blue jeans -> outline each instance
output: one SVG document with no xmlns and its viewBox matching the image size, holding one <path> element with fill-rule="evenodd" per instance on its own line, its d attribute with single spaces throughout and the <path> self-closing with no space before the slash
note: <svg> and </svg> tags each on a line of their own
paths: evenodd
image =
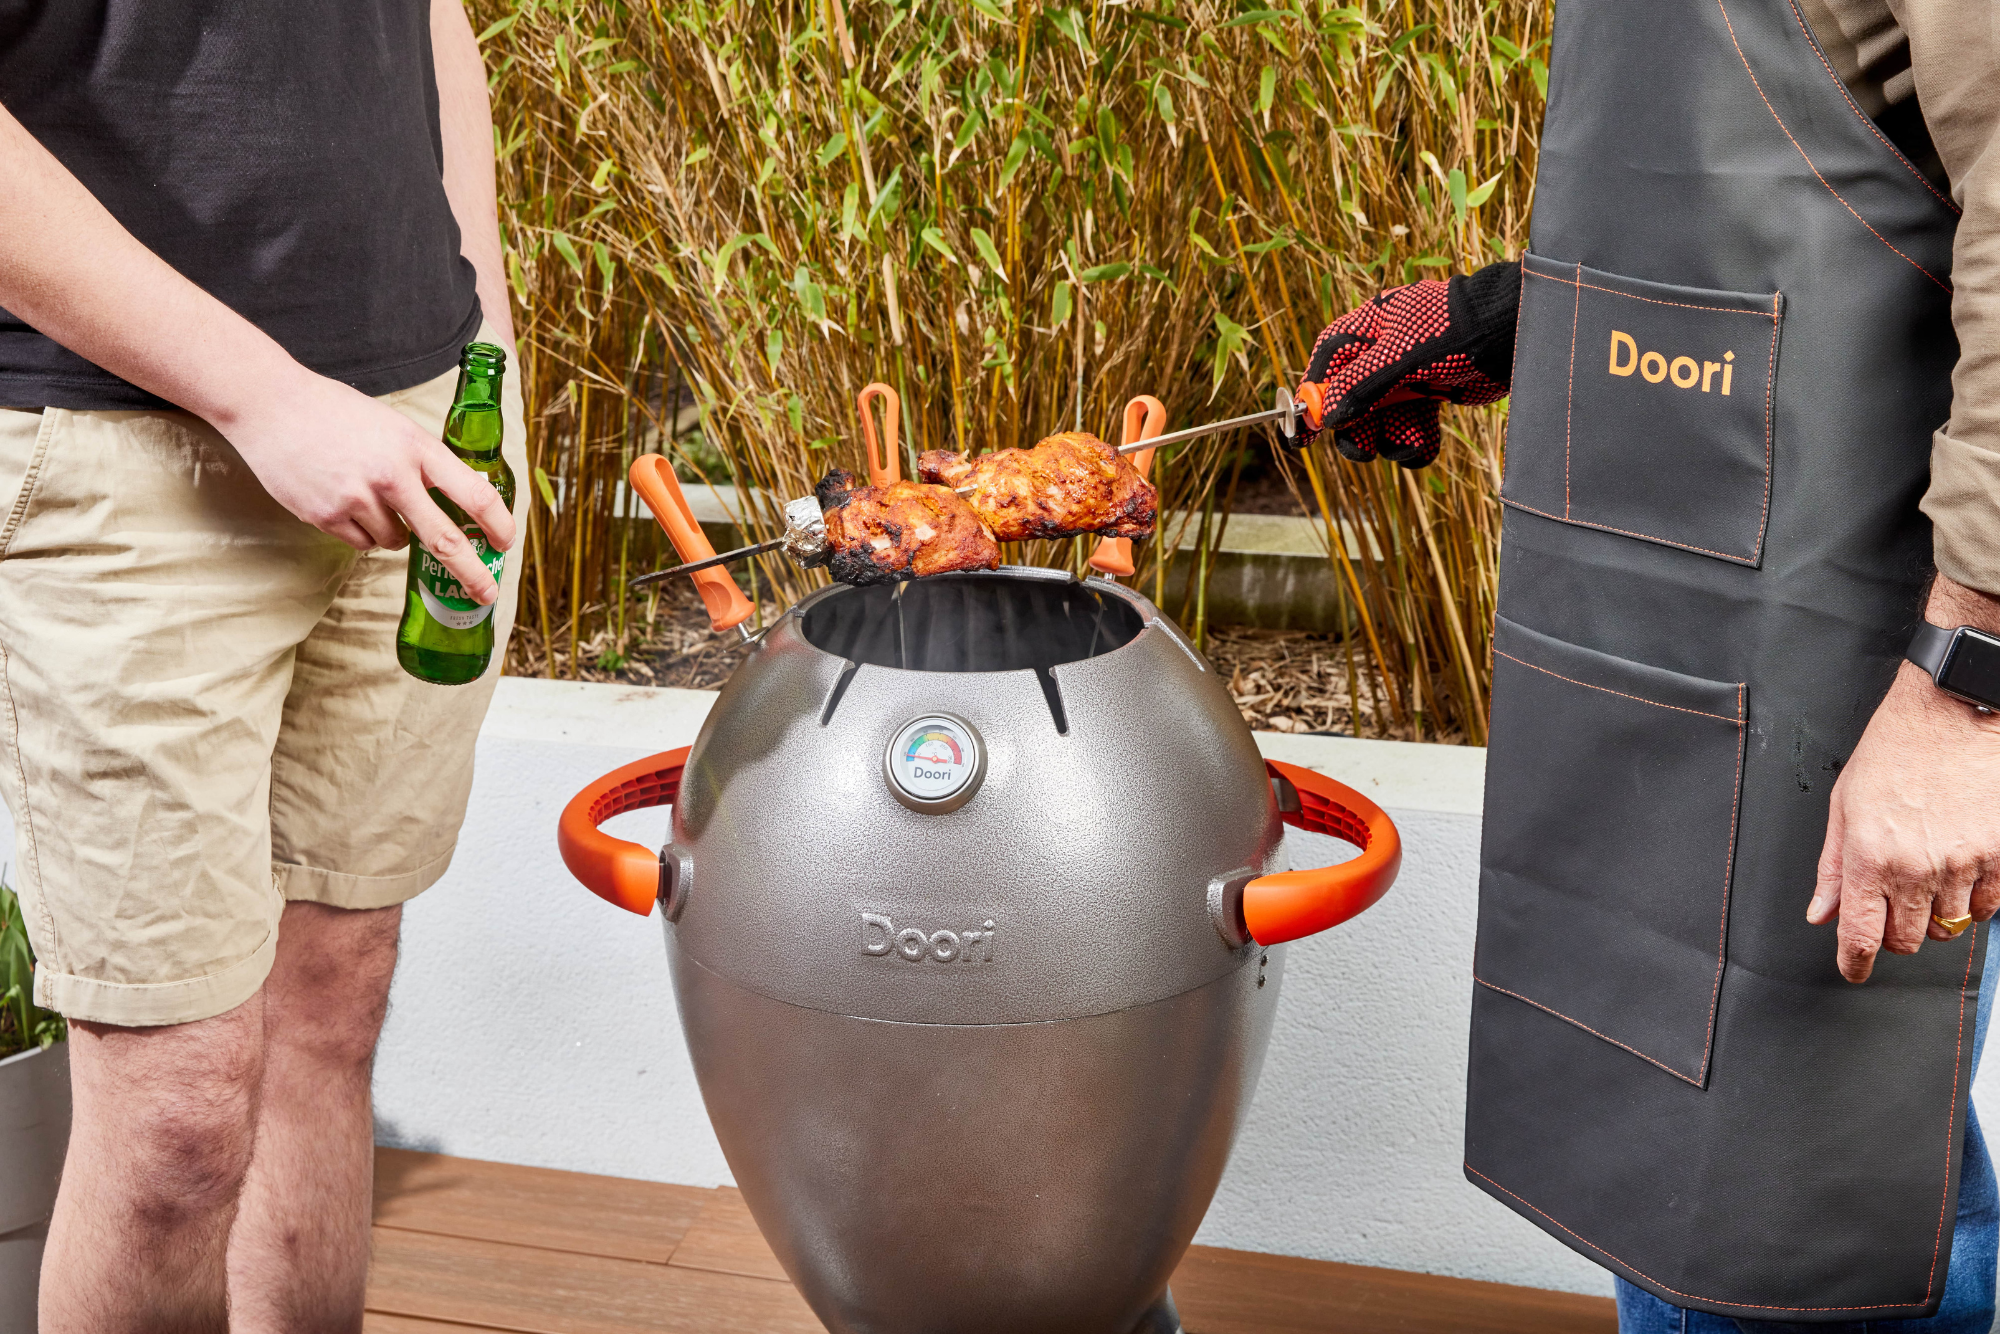
<svg viewBox="0 0 2000 1334">
<path fill-rule="evenodd" d="M 1929 1318 L 1817 1324 L 1740 1319 L 1684 1309 L 1671 1304 L 1621 1279 L 1616 1281 L 1620 1334 L 1809 1334 L 1991 1334 L 1995 1319 L 1996 1269 L 2000 1269 L 2000 1188 L 1975 1115 L 1969 1106 L 1956 1225 L 1945 1290 L 1938 1314 Z M 1983 967 L 1976 1019 L 1973 1070 L 1975 1077 L 1994 1001 L 1993 944 L 1989 942 L 1988 962 Z"/>
</svg>

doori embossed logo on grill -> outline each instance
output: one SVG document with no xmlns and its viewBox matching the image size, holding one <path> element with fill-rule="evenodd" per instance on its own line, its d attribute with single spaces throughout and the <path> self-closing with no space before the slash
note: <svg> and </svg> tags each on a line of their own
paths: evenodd
<svg viewBox="0 0 2000 1334">
<path fill-rule="evenodd" d="M 988 963 L 993 962 L 997 932 L 996 921 L 988 918 L 968 927 L 928 929 L 913 925 L 898 926 L 889 914 L 864 911 L 860 913 L 861 931 L 861 953 L 871 957 L 896 958 L 912 963 Z"/>
</svg>

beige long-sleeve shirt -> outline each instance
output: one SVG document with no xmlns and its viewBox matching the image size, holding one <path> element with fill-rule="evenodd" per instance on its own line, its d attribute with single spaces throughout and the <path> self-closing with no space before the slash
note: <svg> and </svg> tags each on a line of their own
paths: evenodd
<svg viewBox="0 0 2000 1334">
<path fill-rule="evenodd" d="M 1922 506 L 1934 523 L 1935 562 L 1942 573 L 1970 587 L 2000 597 L 2000 0 L 1798 0 L 1826 55 L 1860 104 L 1917 164 L 1946 186 L 1963 212 L 1954 242 L 1952 317 L 1960 345 L 1950 419 L 1934 436 L 1931 484 Z"/>
</svg>

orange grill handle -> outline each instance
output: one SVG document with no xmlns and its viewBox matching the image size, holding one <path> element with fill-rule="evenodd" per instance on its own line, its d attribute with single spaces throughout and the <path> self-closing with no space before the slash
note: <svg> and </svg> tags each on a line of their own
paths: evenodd
<svg viewBox="0 0 2000 1334">
<path fill-rule="evenodd" d="M 1160 400 L 1150 395 L 1140 395 L 1129 401 L 1125 409 L 1121 445 L 1128 445 L 1159 436 L 1165 429 L 1166 412 Z M 1131 539 L 1113 537 L 1102 539 L 1089 562 L 1092 568 L 1117 576 L 1129 577 L 1135 573 Z M 1155 450 L 1147 449 L 1130 456 L 1134 467 L 1142 477 L 1148 476 Z"/>
<path fill-rule="evenodd" d="M 1401 865 L 1400 835 L 1390 817 L 1371 801 L 1337 781 L 1296 765 L 1266 760 L 1268 774 L 1287 780 L 1298 793 L 1301 809 L 1281 813 L 1285 822 L 1310 831 L 1332 835 L 1363 849 L 1361 857 L 1330 867 L 1278 873 L 1254 878 L 1244 887 L 1242 905 L 1245 926 L 1257 943 L 1268 946 L 1310 935 L 1347 921 L 1379 901 L 1393 883 Z"/>
<path fill-rule="evenodd" d="M 1302 408 L 1307 421 L 1311 428 L 1316 430 L 1322 429 L 1324 421 L 1325 401 L 1324 390 L 1318 383 L 1305 382 L 1299 385 L 1293 396 L 1296 403 Z"/>
<path fill-rule="evenodd" d="M 642 916 L 650 914 L 663 886 L 660 856 L 638 844 L 601 832 L 602 821 L 627 811 L 674 804 L 691 747 L 681 747 L 625 766 L 592 782 L 567 803 L 558 823 L 558 846 L 566 867 L 587 889 L 613 904 Z"/>
<path fill-rule="evenodd" d="M 715 550 L 694 518 L 668 460 L 659 454 L 647 453 L 636 457 L 628 474 L 630 482 L 667 533 L 683 561 L 690 562 L 715 556 Z M 754 609 L 730 575 L 720 566 L 690 574 L 709 614 L 713 631 L 719 632 L 736 626 L 753 615 Z"/>
<path fill-rule="evenodd" d="M 856 398 L 866 448 L 868 471 L 871 485 L 880 487 L 900 481 L 900 403 L 897 393 L 887 384 L 876 382 L 866 386 Z M 878 438 L 874 417 L 869 404 L 876 398 L 884 399 L 884 422 L 882 436 Z M 886 455 L 882 447 L 886 440 Z"/>
</svg>

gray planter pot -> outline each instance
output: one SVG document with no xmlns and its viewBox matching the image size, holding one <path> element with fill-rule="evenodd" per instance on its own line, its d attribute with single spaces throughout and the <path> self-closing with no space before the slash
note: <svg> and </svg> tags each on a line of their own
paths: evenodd
<svg viewBox="0 0 2000 1334">
<path fill-rule="evenodd" d="M 70 1131 L 71 1101 L 68 1044 L 60 1043 L 46 1050 L 32 1050 L 0 1061 L 0 1334 L 33 1334 L 36 1328 L 36 1292 L 40 1263 Z"/>
</svg>

